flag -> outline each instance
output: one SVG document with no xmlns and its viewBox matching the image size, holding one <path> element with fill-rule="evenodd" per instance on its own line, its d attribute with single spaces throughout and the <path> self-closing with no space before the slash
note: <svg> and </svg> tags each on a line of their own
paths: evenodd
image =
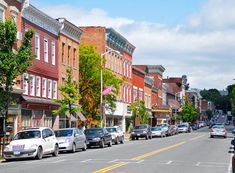
<svg viewBox="0 0 235 173">
<path fill-rule="evenodd" d="M 102 95 L 107 95 L 112 91 L 113 85 L 111 85 L 105 89 L 102 93 Z"/>
</svg>

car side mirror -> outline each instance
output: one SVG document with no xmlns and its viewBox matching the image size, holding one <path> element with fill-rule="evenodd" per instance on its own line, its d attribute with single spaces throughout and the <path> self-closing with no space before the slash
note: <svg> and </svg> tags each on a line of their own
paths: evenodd
<svg viewBox="0 0 235 173">
<path fill-rule="evenodd" d="M 75 137 L 79 136 L 79 134 L 74 134 L 74 138 Z"/>
<path fill-rule="evenodd" d="M 231 145 L 235 146 L 235 140 L 234 138 L 231 142 Z"/>
</svg>

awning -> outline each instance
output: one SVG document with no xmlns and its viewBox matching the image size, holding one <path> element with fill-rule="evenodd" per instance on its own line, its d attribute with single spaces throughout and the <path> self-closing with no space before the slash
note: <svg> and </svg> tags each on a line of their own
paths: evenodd
<svg viewBox="0 0 235 173">
<path fill-rule="evenodd" d="M 65 114 L 68 118 L 70 118 L 71 121 L 77 121 L 77 117 L 76 119 L 72 114 L 70 116 L 69 111 L 66 111 Z"/>
<path fill-rule="evenodd" d="M 80 112 L 77 112 L 75 113 L 77 117 L 79 117 L 81 121 L 86 121 L 86 119 L 84 115 Z"/>
<path fill-rule="evenodd" d="M 171 113 L 173 111 L 171 110 L 167 110 L 157 109 L 153 109 L 152 112 L 161 113 Z"/>
<path fill-rule="evenodd" d="M 36 98 L 27 96 L 22 96 L 23 100 L 30 103 L 39 103 L 46 104 L 55 105 L 59 105 L 59 103 L 57 103 L 52 100 L 40 98 Z"/>
</svg>

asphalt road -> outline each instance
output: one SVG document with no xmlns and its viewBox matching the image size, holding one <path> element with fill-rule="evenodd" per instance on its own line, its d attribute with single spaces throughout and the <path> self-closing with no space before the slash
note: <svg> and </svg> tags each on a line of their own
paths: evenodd
<svg viewBox="0 0 235 173">
<path fill-rule="evenodd" d="M 0 163 L 0 173 L 79 173 L 103 173 L 107 172 L 112 173 L 187 173 L 230 173 L 230 165 L 229 165 L 231 157 L 230 148 L 230 142 L 233 136 L 230 133 L 227 139 L 219 138 L 209 138 L 209 131 L 207 127 L 192 133 L 180 134 L 172 137 L 160 138 L 156 138 L 149 140 L 128 141 L 124 144 L 114 145 L 111 148 L 107 147 L 103 149 L 96 148 L 90 149 L 84 152 L 77 152 L 74 154 L 61 154 L 57 157 L 53 157 L 49 156 L 45 157 L 41 160 L 28 160 L 5 162 Z"/>
</svg>

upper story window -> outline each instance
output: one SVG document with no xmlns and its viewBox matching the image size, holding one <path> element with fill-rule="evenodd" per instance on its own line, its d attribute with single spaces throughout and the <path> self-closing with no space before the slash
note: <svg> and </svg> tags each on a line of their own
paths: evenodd
<svg viewBox="0 0 235 173">
<path fill-rule="evenodd" d="M 4 21 L 4 17 L 5 19 L 4 15 L 4 11 L 1 7 L 0 9 L 0 20 Z"/>
<path fill-rule="evenodd" d="M 126 86 L 124 86 L 123 91 L 123 100 L 125 103 L 126 99 Z"/>
<path fill-rule="evenodd" d="M 47 62 L 48 64 L 48 40 L 46 39 L 44 39 L 44 62 Z"/>
<path fill-rule="evenodd" d="M 55 53 L 56 53 L 55 42 L 52 42 L 51 47 L 52 51 L 51 49 L 52 53 L 52 65 L 55 65 L 56 64 L 56 60 Z"/>
<path fill-rule="evenodd" d="M 65 43 L 62 43 L 62 63 L 64 63 L 64 59 L 65 49 Z"/>
<path fill-rule="evenodd" d="M 10 10 L 12 18 L 13 19 L 16 24 L 17 22 L 17 16 L 19 12 L 19 10 L 14 6 L 10 6 Z"/>
<path fill-rule="evenodd" d="M 24 73 L 26 74 L 23 74 L 23 85 L 24 93 L 22 94 L 28 95 L 28 74 Z"/>
<path fill-rule="evenodd" d="M 143 90 L 141 89 L 139 89 L 139 100 L 141 100 L 142 102 L 143 98 Z"/>
<path fill-rule="evenodd" d="M 43 78 L 42 81 L 42 97 L 46 98 L 46 93 L 47 89 L 46 91 L 47 85 L 47 79 Z"/>
<path fill-rule="evenodd" d="M 41 92 L 40 88 L 41 89 L 40 85 L 41 87 L 41 79 L 38 75 L 36 78 L 36 96 L 39 97 L 40 97 Z"/>
<path fill-rule="evenodd" d="M 0 1 L 0 20 L 5 21 L 5 11 L 8 5 L 7 4 L 5 1 Z"/>
<path fill-rule="evenodd" d="M 36 59 L 40 60 L 40 38 L 39 34 L 35 34 L 35 49 Z"/>
<path fill-rule="evenodd" d="M 126 71 L 126 64 L 124 60 L 123 65 L 124 69 L 123 70 L 123 74 L 125 77 Z"/>
<path fill-rule="evenodd" d="M 76 62 L 77 52 L 76 48 L 74 48 L 73 57 L 73 67 L 77 68 L 76 67 Z"/>
<path fill-rule="evenodd" d="M 34 75 L 30 75 L 30 96 L 35 96 L 35 76 Z"/>
<path fill-rule="evenodd" d="M 133 93 L 133 102 L 135 102 L 137 98 L 137 88 L 134 88 Z"/>
<path fill-rule="evenodd" d="M 53 99 L 57 99 L 57 82 L 55 81 L 53 81 Z"/>
<path fill-rule="evenodd" d="M 71 46 L 68 46 L 68 65 L 70 65 L 70 55 L 71 51 L 70 53 L 71 50 Z"/>
<path fill-rule="evenodd" d="M 52 80 L 49 80 L 48 78 L 48 98 L 52 98 Z"/>
</svg>

